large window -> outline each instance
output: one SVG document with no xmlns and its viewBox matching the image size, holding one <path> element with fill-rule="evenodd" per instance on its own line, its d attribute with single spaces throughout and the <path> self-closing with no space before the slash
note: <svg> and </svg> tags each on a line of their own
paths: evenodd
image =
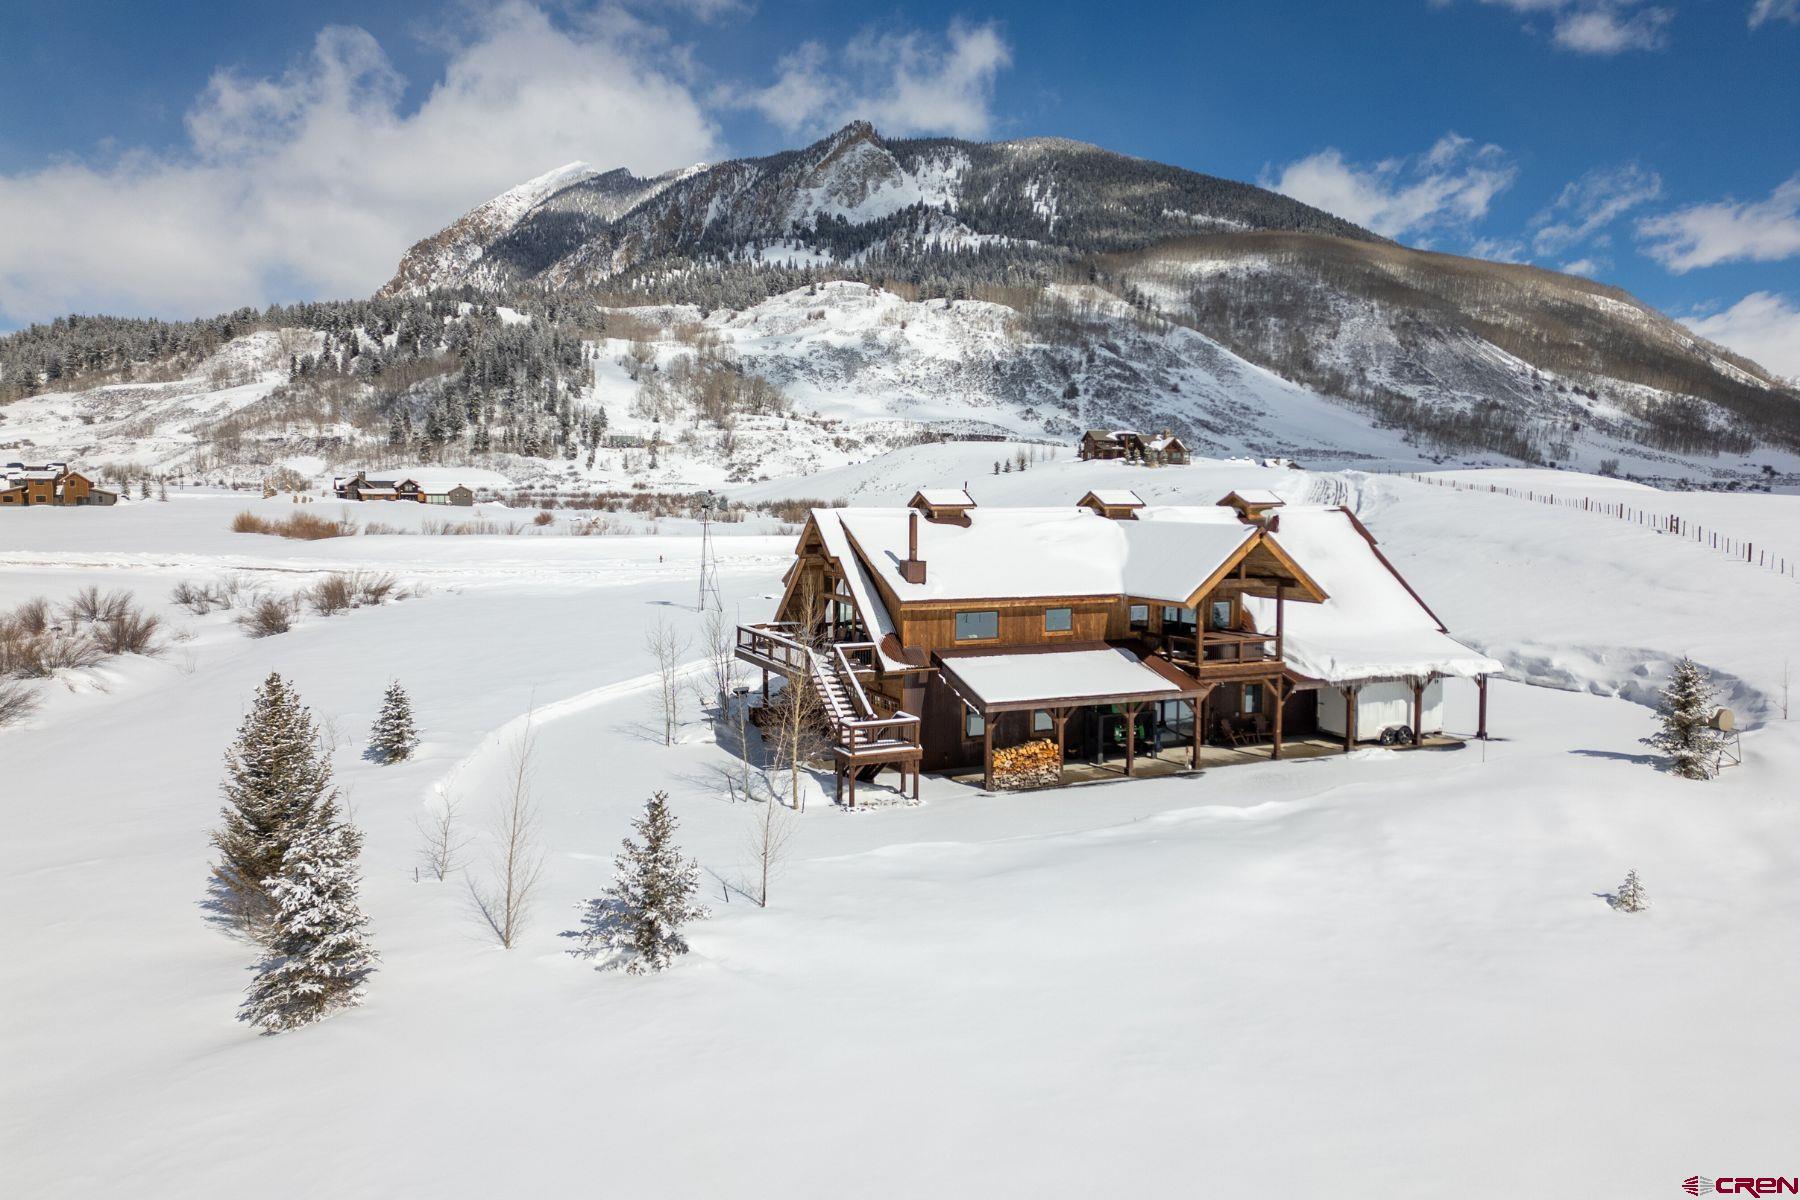
<svg viewBox="0 0 1800 1200">
<path fill-rule="evenodd" d="M 982 715 L 972 709 L 965 709 L 965 738 L 979 738 L 984 735 L 986 727 L 985 720 Z"/>
<path fill-rule="evenodd" d="M 1044 627 L 1046 632 L 1068 632 L 1072 630 L 1072 609 L 1065 607 L 1045 609 Z"/>
<path fill-rule="evenodd" d="M 1253 715 L 1263 711 L 1263 685 L 1251 683 L 1242 686 L 1242 695 L 1241 712 L 1246 715 Z"/>
<path fill-rule="evenodd" d="M 997 639 L 999 634 L 998 615 L 997 611 L 976 611 L 955 613 L 955 637 L 957 641 L 972 640 L 990 640 Z"/>
<path fill-rule="evenodd" d="M 1051 713 L 1046 710 L 1035 710 L 1032 715 L 1032 730 L 1034 734 L 1045 734 L 1053 732 L 1054 724 Z"/>
<path fill-rule="evenodd" d="M 1149 609 L 1147 605 L 1136 604 L 1129 606 L 1129 622 L 1131 627 L 1135 629 L 1147 628 L 1149 620 Z"/>
<path fill-rule="evenodd" d="M 1232 602 L 1228 599 L 1212 601 L 1210 609 L 1210 628 L 1214 630 L 1230 630 L 1232 626 Z"/>
<path fill-rule="evenodd" d="M 1196 613 L 1194 609 L 1178 606 L 1164 606 L 1162 612 L 1162 620 L 1165 627 L 1185 627 L 1190 629 L 1195 625 Z"/>
</svg>

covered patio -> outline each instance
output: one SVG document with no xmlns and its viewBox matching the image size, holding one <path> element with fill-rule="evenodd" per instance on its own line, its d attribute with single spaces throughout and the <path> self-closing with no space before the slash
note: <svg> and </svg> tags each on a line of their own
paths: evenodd
<svg viewBox="0 0 1800 1200">
<path fill-rule="evenodd" d="M 939 659 L 943 679 L 979 725 L 982 742 L 982 787 L 992 790 L 996 783 L 996 753 L 1022 744 L 1054 742 L 1057 782 L 1067 781 L 1072 765 L 1105 769 L 1105 751 L 1110 741 L 1123 752 L 1118 774 L 1135 776 L 1140 766 L 1166 766 L 1170 755 L 1193 769 L 1201 763 L 1203 722 L 1194 718 L 1208 687 L 1161 659 L 1140 657 L 1126 649 L 1100 644 L 1040 651 L 942 654 Z M 1069 721 L 1080 714 L 1098 762 L 1091 764 L 1069 763 Z M 1172 726 L 1163 719 L 1170 706 L 1187 705 L 1187 731 L 1181 741 L 1161 736 Z M 1010 714 L 1025 714 L 1025 737 L 1013 737 L 1010 744 L 997 744 L 996 731 Z"/>
</svg>

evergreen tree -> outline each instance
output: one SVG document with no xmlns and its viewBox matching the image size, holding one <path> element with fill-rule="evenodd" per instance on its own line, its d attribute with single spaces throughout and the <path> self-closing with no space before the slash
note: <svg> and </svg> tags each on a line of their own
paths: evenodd
<svg viewBox="0 0 1800 1200">
<path fill-rule="evenodd" d="M 1636 870 L 1631 869 L 1612 900 L 1613 906 L 1617 911 L 1638 912 L 1648 908 L 1647 894 L 1640 881 Z"/>
<path fill-rule="evenodd" d="M 214 878 L 230 899 L 237 919 L 257 934 L 265 931 L 276 907 L 265 882 L 279 874 L 288 848 L 319 808 L 330 805 L 336 793 L 331 789 L 331 769 L 310 714 L 291 687 L 276 673 L 271 673 L 260 687 L 227 755 L 220 826 L 210 837 L 220 856 L 213 868 Z"/>
<path fill-rule="evenodd" d="M 1709 724 L 1714 708 L 1715 691 L 1704 671 L 1685 656 L 1675 667 L 1658 703 L 1658 714 L 1662 727 L 1644 742 L 1670 755 L 1674 773 L 1685 778 L 1706 779 L 1714 776 L 1722 735 Z"/>
<path fill-rule="evenodd" d="M 383 702 L 369 737 L 370 757 L 388 763 L 405 760 L 417 746 L 418 739 L 412 716 L 409 698 L 397 681 L 393 681 L 385 692 Z"/>
<path fill-rule="evenodd" d="M 367 939 L 367 918 L 358 907 L 360 832 L 342 818 L 329 797 L 314 812 L 286 849 L 279 874 L 265 881 L 276 909 L 266 949 L 238 1016 L 272 1034 L 306 1025 L 362 1001 L 362 986 L 378 957 Z"/>
<path fill-rule="evenodd" d="M 681 930 L 687 923 L 706 918 L 707 910 L 693 902 L 698 888 L 698 863 L 682 857 L 674 841 L 676 821 L 668 809 L 666 793 L 658 791 L 647 801 L 644 815 L 632 823 L 642 843 L 626 837 L 621 853 L 615 858 L 616 878 L 607 895 L 613 915 L 602 936 L 610 948 L 633 952 L 627 971 L 638 974 L 663 970 L 689 949 Z"/>
</svg>

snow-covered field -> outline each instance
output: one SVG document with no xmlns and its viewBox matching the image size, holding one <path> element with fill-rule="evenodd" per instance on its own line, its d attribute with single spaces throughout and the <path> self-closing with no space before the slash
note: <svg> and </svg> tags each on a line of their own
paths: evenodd
<svg viewBox="0 0 1800 1200">
<path fill-rule="evenodd" d="M 1090 486 L 1133 486 L 1147 499 L 1206 503 L 1244 485 L 1349 501 L 1451 629 L 1533 681 L 1495 685 L 1491 744 L 1438 753 L 1379 751 L 1009 797 L 927 778 L 921 804 L 839 811 L 817 780 L 766 910 L 731 890 L 749 874 L 751 813 L 718 786 L 736 760 L 706 712 L 690 701 L 676 747 L 661 745 L 643 628 L 659 618 L 695 633 L 697 538 L 676 536 L 360 536 L 305 543 L 226 531 L 240 507 L 285 516 L 289 502 L 179 493 L 170 503 L 8 514 L 0 524 L 0 607 L 89 585 L 131 588 L 172 622 L 167 652 L 53 679 L 37 715 L 0 733 L 0 1196 L 501 1196 L 601 1191 L 670 1196 L 1231 1194 L 1510 1197 L 1555 1189 L 1596 1196 L 1671 1195 L 1690 1174 L 1790 1172 L 1800 957 L 1800 730 L 1779 716 L 1782 663 L 1800 656 L 1800 585 L 1663 536 L 1572 511 L 1372 475 L 1326 476 L 1220 462 L 1156 471 L 1059 461 L 1000 476 L 981 473 L 999 447 L 932 446 L 746 492 L 900 501 L 916 486 L 964 481 L 983 503 L 1070 503 Z M 297 1033 L 261 1038 L 232 1018 L 255 954 L 207 922 L 202 903 L 222 758 L 253 688 L 272 668 L 291 678 L 335 740 L 338 782 L 365 833 L 364 900 L 383 959 L 364 1006 Z M 628 822 L 653 789 L 667 789 L 714 912 L 673 972 L 634 978 L 572 955 L 581 902 L 602 893 Z M 462 796 L 478 880 L 511 751 L 530 722 L 545 885 L 518 947 L 501 951 L 472 908 L 465 880 L 419 882 L 419 819 L 441 785 Z M 424 593 L 249 640 L 222 613 L 196 618 L 164 602 L 171 585 L 230 573 L 288 591 L 331 569 L 386 570 Z M 1656 771 L 1642 699 L 1683 652 L 1726 677 L 1748 729 L 1744 764 L 1709 784 Z M 789 538 L 722 536 L 719 584 L 727 614 L 763 618 L 788 560 Z M 409 688 L 426 741 L 414 761 L 377 767 L 360 755 L 383 688 L 396 677 Z M 1708 496 L 1716 520 L 1779 529 L 1782 497 Z M 1653 907 L 1624 916 L 1601 899 L 1636 867 Z M 1450 726 L 1472 727 L 1472 692 L 1450 688 Z"/>
</svg>

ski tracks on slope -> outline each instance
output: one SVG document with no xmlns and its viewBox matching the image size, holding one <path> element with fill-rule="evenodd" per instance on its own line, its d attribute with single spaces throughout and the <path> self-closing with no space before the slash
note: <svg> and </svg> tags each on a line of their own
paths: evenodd
<svg viewBox="0 0 1800 1200">
<path fill-rule="evenodd" d="M 448 792 L 455 781 L 480 765 L 482 761 L 519 743 L 529 730 L 598 708 L 615 701 L 658 687 L 661 680 L 660 672 L 651 672 L 598 687 L 540 706 L 535 706 L 484 735 L 474 748 L 431 784 L 426 800 Z M 701 658 L 676 667 L 676 679 L 683 682 L 703 672 L 709 663 Z"/>
</svg>

